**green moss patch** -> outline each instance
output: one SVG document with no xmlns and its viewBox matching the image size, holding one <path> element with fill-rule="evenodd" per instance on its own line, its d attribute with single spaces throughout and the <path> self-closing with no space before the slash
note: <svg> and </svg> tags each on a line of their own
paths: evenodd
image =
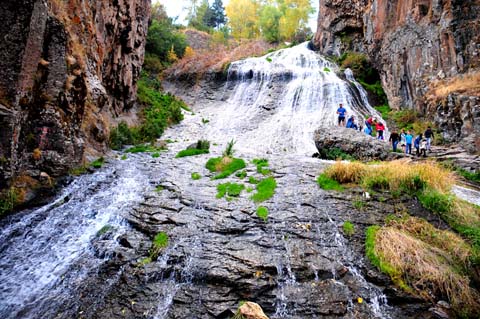
<svg viewBox="0 0 480 319">
<path fill-rule="evenodd" d="M 197 149 L 186 149 L 176 153 L 178 154 L 174 157 L 176 158 L 180 158 L 184 157 L 193 156 L 204 154 L 208 154 L 209 152 L 209 150 Z"/>
<path fill-rule="evenodd" d="M 344 190 L 344 188 L 340 183 L 324 174 L 322 174 L 317 178 L 317 182 L 319 186 L 319 187 L 325 190 L 329 190 L 342 191 Z"/>
<path fill-rule="evenodd" d="M 269 177 L 265 179 L 264 179 L 257 184 L 256 187 L 256 193 L 252 195 L 251 199 L 256 203 L 265 201 L 271 198 L 272 198 L 275 193 L 275 190 L 277 186 L 277 184 L 274 178 L 273 177 Z"/>
<path fill-rule="evenodd" d="M 219 157 L 217 158 L 212 158 L 207 161 L 206 166 L 207 169 L 212 172 L 219 172 L 211 179 L 220 179 L 225 178 L 240 170 L 245 168 L 246 164 L 243 159 L 224 157 Z"/>
<path fill-rule="evenodd" d="M 239 197 L 241 193 L 245 188 L 245 186 L 241 184 L 233 183 L 225 183 L 217 185 L 217 193 L 216 197 L 218 198 L 222 198 L 227 195 L 227 198 L 232 197 Z"/>
</svg>

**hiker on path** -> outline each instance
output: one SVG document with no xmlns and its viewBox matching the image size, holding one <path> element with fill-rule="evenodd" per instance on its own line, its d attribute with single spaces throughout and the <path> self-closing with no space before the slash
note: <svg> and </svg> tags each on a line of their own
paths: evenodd
<svg viewBox="0 0 480 319">
<path fill-rule="evenodd" d="M 391 141 L 392 145 L 393 152 L 396 152 L 397 150 L 397 146 L 400 141 L 400 135 L 395 131 L 393 131 L 390 136 L 389 141 L 390 143 Z"/>
<path fill-rule="evenodd" d="M 405 129 L 403 129 L 401 130 L 400 139 L 400 145 L 403 153 L 404 152 L 405 154 L 406 141 L 405 137 L 406 137 Z"/>
<path fill-rule="evenodd" d="M 343 106 L 343 105 L 344 104 L 340 103 L 336 113 L 338 114 L 338 125 L 341 126 L 342 126 L 342 122 L 344 127 L 345 125 L 345 118 L 347 111 Z"/>
<path fill-rule="evenodd" d="M 372 126 L 375 124 L 376 120 L 374 117 L 372 117 L 368 118 L 365 122 L 366 126 L 371 130 L 369 131 L 373 131 Z"/>
<path fill-rule="evenodd" d="M 428 143 L 426 138 L 423 138 L 420 142 L 420 155 L 423 155 L 421 156 L 426 157 L 427 155 L 426 156 L 426 151 Z"/>
<path fill-rule="evenodd" d="M 429 153 L 431 150 L 431 143 L 434 136 L 434 134 L 430 126 L 429 125 L 424 133 L 424 135 L 426 139 L 426 149 Z"/>
<path fill-rule="evenodd" d="M 419 156 L 420 154 L 420 143 L 423 137 L 421 133 L 415 138 L 414 142 L 414 146 L 416 150 L 416 155 Z"/>
<path fill-rule="evenodd" d="M 408 130 L 405 136 L 406 146 L 405 153 L 407 154 L 411 154 L 412 152 L 412 148 L 413 136 L 410 131 L 411 130 Z"/>
<path fill-rule="evenodd" d="M 384 124 L 381 122 L 380 122 L 376 123 L 377 138 L 380 140 L 384 140 L 384 135 L 383 135 L 385 128 Z"/>
</svg>

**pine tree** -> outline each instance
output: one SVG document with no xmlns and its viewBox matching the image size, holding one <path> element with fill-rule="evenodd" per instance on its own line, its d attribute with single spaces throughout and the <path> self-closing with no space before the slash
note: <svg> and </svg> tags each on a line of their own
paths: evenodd
<svg viewBox="0 0 480 319">
<path fill-rule="evenodd" d="M 222 0 L 215 0 L 212 6 L 212 9 L 214 18 L 215 28 L 219 29 L 220 27 L 226 23 L 225 9 L 224 8 Z"/>
</svg>

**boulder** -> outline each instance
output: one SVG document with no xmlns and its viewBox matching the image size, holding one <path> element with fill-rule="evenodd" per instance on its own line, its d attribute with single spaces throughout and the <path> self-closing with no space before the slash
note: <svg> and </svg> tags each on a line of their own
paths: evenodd
<svg viewBox="0 0 480 319">
<path fill-rule="evenodd" d="M 262 309 L 258 304 L 251 302 L 245 302 L 239 309 L 239 313 L 246 319 L 268 319 L 268 318 L 264 313 Z"/>
<path fill-rule="evenodd" d="M 342 127 L 329 127 L 325 128 L 320 128 L 315 131 L 314 138 L 315 144 L 319 152 L 319 157 L 325 159 L 336 159 L 337 155 L 336 154 L 342 153 L 350 155 L 355 159 L 367 161 L 372 160 L 385 160 L 394 158 L 396 155 L 390 152 L 390 144 L 385 141 L 381 141 L 363 133 L 355 130 Z"/>
</svg>

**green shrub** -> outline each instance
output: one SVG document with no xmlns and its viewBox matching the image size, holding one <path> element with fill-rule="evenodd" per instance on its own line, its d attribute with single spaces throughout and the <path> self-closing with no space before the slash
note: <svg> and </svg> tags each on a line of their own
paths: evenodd
<svg viewBox="0 0 480 319">
<path fill-rule="evenodd" d="M 208 119 L 202 118 L 201 122 L 202 120 L 202 124 L 206 124 L 210 122 Z"/>
<path fill-rule="evenodd" d="M 238 172 L 234 175 L 237 177 L 241 179 L 243 179 L 247 176 L 247 172 L 244 170 L 239 172 Z"/>
<path fill-rule="evenodd" d="M 354 235 L 355 231 L 355 228 L 353 224 L 349 221 L 345 221 L 343 225 L 343 231 L 345 235 L 350 237 L 350 236 Z"/>
<path fill-rule="evenodd" d="M 208 154 L 209 152 L 209 150 L 199 149 L 186 149 L 176 153 L 178 154 L 174 157 L 176 158 L 180 158 L 184 157 L 193 156 L 204 154 Z"/>
<path fill-rule="evenodd" d="M 365 206 L 366 204 L 362 199 L 358 198 L 353 201 L 353 207 L 357 209 L 358 210 L 362 210 Z"/>
<path fill-rule="evenodd" d="M 212 158 L 208 160 L 206 164 L 206 168 L 213 172 L 220 172 L 211 179 L 220 179 L 225 178 L 229 176 L 237 171 L 245 168 L 246 164 L 243 159 L 219 157 L 220 158 Z"/>
<path fill-rule="evenodd" d="M 480 183 L 480 171 L 470 172 L 464 169 L 457 167 L 455 169 L 459 175 L 460 175 L 466 179 L 477 183 Z"/>
<path fill-rule="evenodd" d="M 122 155 L 121 160 L 126 160 L 127 159 L 127 155 L 123 154 L 125 155 Z"/>
<path fill-rule="evenodd" d="M 328 160 L 335 160 L 339 159 L 346 160 L 353 160 L 355 159 L 352 155 L 345 153 L 342 149 L 335 147 L 331 148 L 324 148 L 319 151 L 320 158 Z"/>
<path fill-rule="evenodd" d="M 251 184 L 259 184 L 257 183 L 261 182 L 252 176 L 250 176 L 248 182 Z"/>
<path fill-rule="evenodd" d="M 197 180 L 201 179 L 201 175 L 199 173 L 195 172 L 194 171 L 191 175 L 191 177 L 193 180 Z"/>
<path fill-rule="evenodd" d="M 97 169 L 101 168 L 105 162 L 105 159 L 102 157 L 99 158 L 94 161 L 90 163 L 90 166 Z"/>
<path fill-rule="evenodd" d="M 198 149 L 205 150 L 209 150 L 210 146 L 210 142 L 207 140 L 198 140 L 195 148 Z"/>
<path fill-rule="evenodd" d="M 438 214 L 443 215 L 450 212 L 453 208 L 454 200 L 453 196 L 447 194 L 443 194 L 439 192 L 432 189 L 427 189 L 422 192 L 418 194 L 418 198 L 423 207 L 433 212 Z"/>
<path fill-rule="evenodd" d="M 327 67 L 324 67 L 323 71 L 326 72 L 331 72 L 331 69 Z"/>
<path fill-rule="evenodd" d="M 8 213 L 14 209 L 17 204 L 18 199 L 18 195 L 16 189 L 12 187 L 12 188 L 9 189 L 0 194 L 0 217 L 7 213 Z"/>
<path fill-rule="evenodd" d="M 273 61 L 270 57 L 266 57 L 266 60 L 271 63 Z"/>
<path fill-rule="evenodd" d="M 152 153 L 151 157 L 152 155 L 152 158 L 159 158 L 160 156 L 160 155 L 157 151 L 156 153 Z"/>
<path fill-rule="evenodd" d="M 265 222 L 267 222 L 268 217 L 269 213 L 268 209 L 265 207 L 262 206 L 257 208 L 256 215 Z"/>
<path fill-rule="evenodd" d="M 154 238 L 152 244 L 152 246 L 150 250 L 150 256 L 151 260 L 157 260 L 159 255 L 162 250 L 168 246 L 169 238 L 166 232 L 159 232 Z"/>
<path fill-rule="evenodd" d="M 221 184 L 217 185 L 217 193 L 216 198 L 221 198 L 225 196 L 230 197 L 239 197 L 241 193 L 245 188 L 246 187 L 242 184 L 230 183 L 223 183 L 225 184 Z"/>
<path fill-rule="evenodd" d="M 227 143 L 227 146 L 222 155 L 224 156 L 222 157 L 232 157 L 234 154 L 235 153 L 234 146 L 236 142 L 232 139 L 231 141 Z"/>
<path fill-rule="evenodd" d="M 110 148 L 116 150 L 120 150 L 124 145 L 128 145 L 135 144 L 135 139 L 134 134 L 125 121 L 121 121 L 116 128 L 111 128 L 109 139 L 109 144 Z"/>
<path fill-rule="evenodd" d="M 382 117 L 384 120 L 388 120 L 390 116 L 390 112 L 392 111 L 388 104 L 384 104 L 384 105 L 375 106 L 375 109 L 380 112 Z"/>
<path fill-rule="evenodd" d="M 265 201 L 269 199 L 274 195 L 277 184 L 274 178 L 273 177 L 269 177 L 265 179 L 264 179 L 257 184 L 256 188 L 257 192 L 251 197 L 253 201 L 257 203 Z"/>
<path fill-rule="evenodd" d="M 332 179 L 327 176 L 327 175 L 323 173 L 317 178 L 317 182 L 319 186 L 319 187 L 325 190 L 329 190 L 342 191 L 344 190 L 343 186 L 335 180 Z"/>
<path fill-rule="evenodd" d="M 83 165 L 80 166 L 72 168 L 69 170 L 69 174 L 73 176 L 79 176 L 84 174 L 87 173 L 87 167 Z"/>
</svg>

